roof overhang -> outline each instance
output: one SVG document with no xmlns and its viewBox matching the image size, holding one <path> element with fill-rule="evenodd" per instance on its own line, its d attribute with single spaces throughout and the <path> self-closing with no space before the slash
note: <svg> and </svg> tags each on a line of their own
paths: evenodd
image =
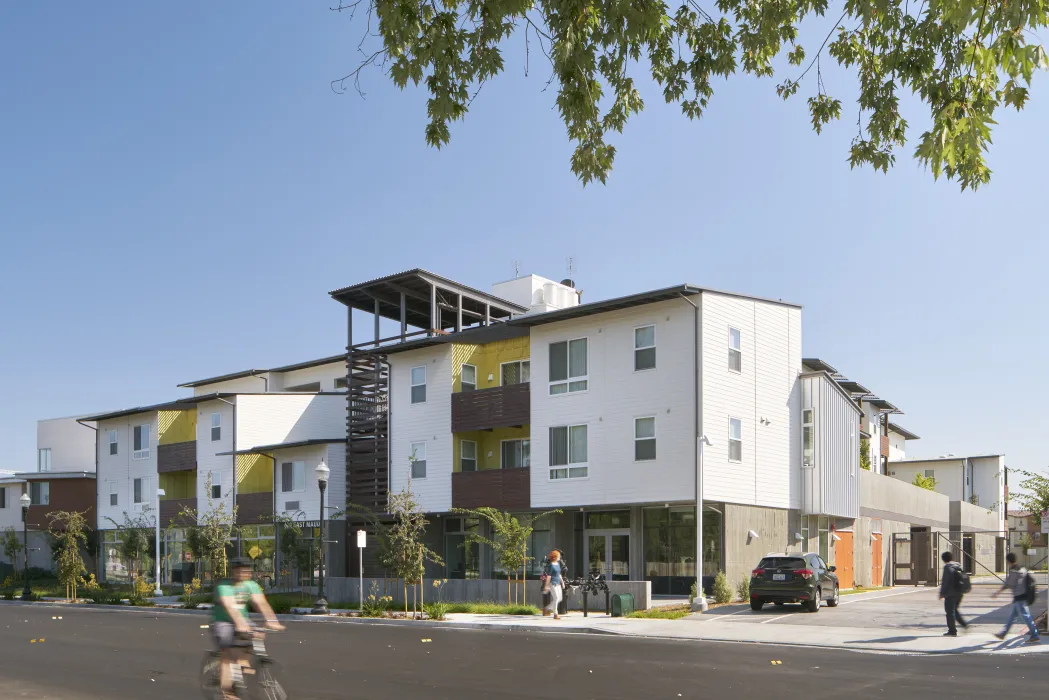
<svg viewBox="0 0 1049 700">
<path fill-rule="evenodd" d="M 341 438 L 322 438 L 258 446 L 247 449 L 217 453 L 216 456 L 244 455 L 263 454 L 280 450 L 308 447 L 321 445 L 345 443 L 347 438 L 343 437 Z"/>
<path fill-rule="evenodd" d="M 891 432 L 894 432 L 902 436 L 906 440 L 916 440 L 920 439 L 920 436 L 907 430 L 901 426 L 893 422 L 889 422 L 888 427 Z"/>
<path fill-rule="evenodd" d="M 833 376 L 838 374 L 837 370 L 832 366 L 818 358 L 804 358 L 801 363 L 815 371 L 827 372 L 829 374 Z"/>
<path fill-rule="evenodd" d="M 530 327 L 567 320 L 664 301 L 700 294 L 703 290 L 692 285 L 685 284 L 611 299 L 584 304 L 544 313 L 530 314 L 516 318 L 509 322 L 512 325 Z"/>
<path fill-rule="evenodd" d="M 861 400 L 872 405 L 885 412 L 896 414 L 902 414 L 902 411 L 890 402 L 875 396 L 865 396 Z"/>
<path fill-rule="evenodd" d="M 179 384 L 178 388 L 193 388 L 242 378 L 253 377 L 264 379 L 261 375 L 268 373 L 283 373 L 346 361 L 346 354 L 342 354 L 268 369 L 251 369 Z"/>
<path fill-rule="evenodd" d="M 136 407 L 113 412 L 86 417 L 80 420 L 93 421 L 103 421 L 137 414 L 154 412 L 164 410 L 188 410 L 203 402 L 224 399 L 236 396 L 236 393 L 212 393 L 203 395 L 188 397 L 158 404 Z"/>
<path fill-rule="evenodd" d="M 397 344 L 378 347 L 373 350 L 369 349 L 363 349 L 354 352 L 365 353 L 374 352 L 386 355 L 435 346 L 450 344 L 481 345 L 502 340 L 526 336 L 530 333 L 527 328 L 514 326 L 508 323 L 495 324 L 467 329 L 459 333 L 443 334 L 436 334 L 432 336 L 415 338 Z"/>
<path fill-rule="evenodd" d="M 96 479 L 96 472 L 84 471 L 60 471 L 58 472 L 28 472 L 18 473 L 13 476 L 18 479 L 29 482 L 36 481 L 47 481 L 67 479 Z"/>
<path fill-rule="evenodd" d="M 837 383 L 845 390 L 851 394 L 858 395 L 865 395 L 870 394 L 870 390 L 861 384 L 855 381 L 846 379 L 836 379 Z"/>
</svg>

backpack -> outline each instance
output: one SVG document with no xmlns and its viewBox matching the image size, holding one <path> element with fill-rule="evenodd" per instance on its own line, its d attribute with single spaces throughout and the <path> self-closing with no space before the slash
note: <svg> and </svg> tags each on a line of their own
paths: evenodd
<svg viewBox="0 0 1049 700">
<path fill-rule="evenodd" d="M 1030 606 L 1035 602 L 1037 595 L 1036 585 L 1033 577 L 1028 571 L 1025 575 L 1025 602 Z"/>
<path fill-rule="evenodd" d="M 969 594 L 972 589 L 972 584 L 970 575 L 959 567 L 955 571 L 955 588 L 959 594 Z"/>
</svg>

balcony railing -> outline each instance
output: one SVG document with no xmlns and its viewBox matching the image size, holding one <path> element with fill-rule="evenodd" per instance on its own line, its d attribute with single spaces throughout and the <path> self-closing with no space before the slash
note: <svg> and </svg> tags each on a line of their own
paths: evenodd
<svg viewBox="0 0 1049 700">
<path fill-rule="evenodd" d="M 494 428 L 527 425 L 530 421 L 530 384 L 523 383 L 480 390 L 452 394 L 451 400 L 452 432 L 461 432 Z"/>
<path fill-rule="evenodd" d="M 195 524 L 189 521 L 191 520 L 180 516 L 184 509 L 196 510 L 197 498 L 191 498 L 169 499 L 160 501 L 160 523 L 161 527 L 167 527 L 171 525 L 188 525 Z"/>
<path fill-rule="evenodd" d="M 490 507 L 508 510 L 525 510 L 530 508 L 530 468 L 508 468 L 506 469 L 493 469 L 470 472 L 458 472 L 452 474 L 452 505 L 456 508 L 469 508 Z"/>
<path fill-rule="evenodd" d="M 181 442 L 159 445 L 157 453 L 157 473 L 167 473 L 197 469 L 197 462 L 196 441 Z"/>
</svg>

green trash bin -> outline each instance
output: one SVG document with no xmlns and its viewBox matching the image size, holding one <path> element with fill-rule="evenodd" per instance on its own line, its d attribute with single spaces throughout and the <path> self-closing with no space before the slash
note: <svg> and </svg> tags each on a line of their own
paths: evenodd
<svg viewBox="0 0 1049 700">
<path fill-rule="evenodd" d="M 633 594 L 616 594 L 612 596 L 611 604 L 613 617 L 621 617 L 626 616 L 634 612 L 635 608 L 635 602 Z"/>
</svg>

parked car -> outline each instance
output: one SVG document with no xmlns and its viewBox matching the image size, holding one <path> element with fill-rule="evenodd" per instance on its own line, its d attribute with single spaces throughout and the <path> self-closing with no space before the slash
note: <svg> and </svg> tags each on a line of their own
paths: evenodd
<svg viewBox="0 0 1049 700">
<path fill-rule="evenodd" d="M 838 578 L 835 573 L 836 567 L 827 565 L 818 554 L 770 554 L 765 556 L 753 571 L 750 586 L 750 601 L 753 611 L 760 611 L 765 603 L 780 605 L 787 603 L 802 603 L 809 612 L 818 612 L 822 601 L 826 601 L 828 607 L 837 607 L 840 595 Z"/>
</svg>

